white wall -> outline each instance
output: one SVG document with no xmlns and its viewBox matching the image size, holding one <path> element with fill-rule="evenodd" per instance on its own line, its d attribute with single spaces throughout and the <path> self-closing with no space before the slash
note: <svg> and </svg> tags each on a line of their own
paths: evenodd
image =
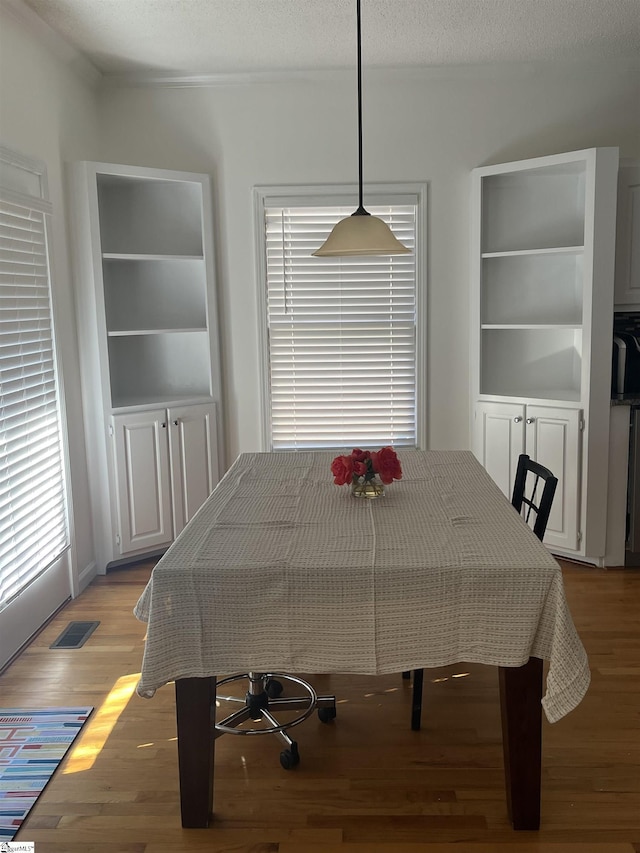
<svg viewBox="0 0 640 853">
<path fill-rule="evenodd" d="M 640 69 L 573 66 L 539 69 L 531 66 L 410 71 L 364 70 L 364 182 L 425 180 L 429 182 L 428 431 L 430 448 L 469 448 L 468 254 L 470 170 L 476 166 L 597 146 L 621 146 L 621 156 L 640 155 Z M 251 192 L 253 185 L 355 182 L 357 178 L 355 74 L 343 72 L 277 81 L 233 84 L 204 88 L 136 88 L 104 90 L 100 105 L 102 160 L 205 172 L 214 176 L 228 463 L 238 452 L 259 449 L 259 389 L 255 270 Z"/>
<path fill-rule="evenodd" d="M 29 23 L 2 6 L 0 16 L 0 142 L 7 147 L 44 162 L 47 166 L 50 197 L 53 207 L 53 243 L 51 250 L 56 335 L 61 362 L 69 446 L 69 462 L 72 485 L 71 496 L 73 531 L 73 571 L 76 577 L 92 566 L 94 557 L 84 439 L 74 304 L 68 246 L 68 234 L 65 200 L 64 163 L 75 159 L 93 157 L 96 137 L 96 105 L 94 89 L 77 72 L 77 57 L 46 38 L 46 32 L 34 31 Z"/>
</svg>

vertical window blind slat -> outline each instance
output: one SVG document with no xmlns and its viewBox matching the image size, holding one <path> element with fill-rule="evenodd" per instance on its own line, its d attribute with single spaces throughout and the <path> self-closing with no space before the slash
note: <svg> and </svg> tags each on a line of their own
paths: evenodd
<svg viewBox="0 0 640 853">
<path fill-rule="evenodd" d="M 0 191 L 0 409 L 0 609 L 59 557 L 68 545 L 68 532 L 61 438 L 61 428 L 55 368 L 45 221 L 44 212 L 4 200 Z"/>
<path fill-rule="evenodd" d="M 416 271 L 415 266 L 416 208 L 414 204 L 371 207 L 370 212 L 386 221 L 398 238 L 413 251 L 410 255 L 380 257 L 314 258 L 310 254 L 323 242 L 337 221 L 353 210 L 335 206 L 309 207 L 266 207 L 265 216 L 267 316 L 270 386 L 271 442 L 274 450 L 323 448 L 338 449 L 360 446 L 416 446 Z"/>
</svg>

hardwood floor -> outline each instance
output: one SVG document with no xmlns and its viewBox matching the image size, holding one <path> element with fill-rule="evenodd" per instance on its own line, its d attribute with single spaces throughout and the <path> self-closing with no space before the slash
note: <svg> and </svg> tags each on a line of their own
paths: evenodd
<svg viewBox="0 0 640 853">
<path fill-rule="evenodd" d="M 180 825 L 173 686 L 162 688 L 151 701 L 139 698 L 134 691 L 141 662 L 145 628 L 131 613 L 150 571 L 150 565 L 121 569 L 95 581 L 78 599 L 68 604 L 0 678 L 2 706 L 95 705 L 95 713 L 19 832 L 16 841 L 36 841 L 36 853 L 158 853 L 201 850 L 234 853 L 530 853 L 640 853 L 640 570 L 602 570 L 564 563 L 565 585 L 574 620 L 589 654 L 593 684 L 579 708 L 543 732 L 542 820 L 540 832 L 513 832 L 507 822 L 496 669 L 462 664 L 425 672 L 423 730 L 410 731 L 410 684 L 397 677 L 313 676 L 317 689 L 338 695 L 338 718 L 326 726 L 313 717 L 297 729 L 302 764 L 288 773 L 279 764 L 280 743 L 273 737 L 223 737 L 217 741 L 213 825 L 207 830 L 183 830 Z M 49 650 L 49 646 L 70 620 L 101 620 L 85 646 L 76 650 Z"/>
</svg>

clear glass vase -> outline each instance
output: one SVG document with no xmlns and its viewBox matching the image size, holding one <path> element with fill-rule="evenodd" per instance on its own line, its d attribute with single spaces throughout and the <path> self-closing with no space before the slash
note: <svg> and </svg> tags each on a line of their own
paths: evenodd
<svg viewBox="0 0 640 853">
<path fill-rule="evenodd" d="M 354 478 L 351 485 L 352 496 L 357 497 L 372 499 L 381 497 L 385 495 L 384 486 L 376 476 L 372 479 L 363 480 L 359 478 Z"/>
</svg>

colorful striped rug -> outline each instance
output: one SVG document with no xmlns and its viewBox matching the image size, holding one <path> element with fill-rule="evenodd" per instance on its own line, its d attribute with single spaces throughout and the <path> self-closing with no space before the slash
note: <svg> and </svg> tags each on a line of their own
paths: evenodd
<svg viewBox="0 0 640 853">
<path fill-rule="evenodd" d="M 29 710 L 18 708 L 0 708 L 0 841 L 10 841 L 15 835 L 32 807 L 52 776 L 92 711 L 92 707 L 74 708 L 48 708 L 37 710 Z"/>
</svg>

